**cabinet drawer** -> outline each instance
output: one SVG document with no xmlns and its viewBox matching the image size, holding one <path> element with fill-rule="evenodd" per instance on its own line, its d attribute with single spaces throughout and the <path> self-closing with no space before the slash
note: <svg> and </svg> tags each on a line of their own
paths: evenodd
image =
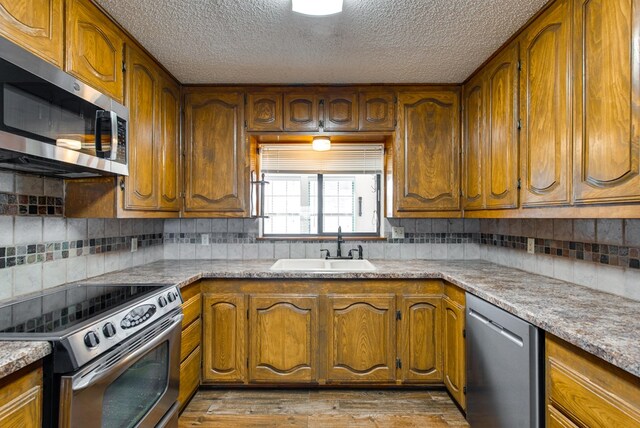
<svg viewBox="0 0 640 428">
<path fill-rule="evenodd" d="M 189 398 L 198 387 L 200 379 L 200 366 L 201 356 L 200 347 L 197 347 L 182 363 L 180 366 L 180 383 L 178 399 L 181 409 L 185 407 Z"/>
<path fill-rule="evenodd" d="M 181 344 L 181 361 L 184 361 L 191 352 L 200 344 L 201 332 L 201 319 L 199 318 L 182 331 Z"/>
<path fill-rule="evenodd" d="M 557 409 L 550 404 L 547 408 L 548 418 L 547 427 L 550 428 L 579 428 L 565 416 Z"/>
<path fill-rule="evenodd" d="M 553 407 L 560 411 L 576 425 L 592 427 L 623 427 L 640 426 L 640 380 L 634 376 L 617 368 L 602 360 L 552 336 L 547 335 L 546 347 L 547 359 L 546 365 L 547 379 L 547 409 Z M 547 416 L 550 424 L 554 416 L 550 411 Z"/>
<path fill-rule="evenodd" d="M 197 294 L 189 299 L 182 305 L 184 317 L 182 323 L 182 328 L 184 329 L 196 319 L 200 317 L 201 309 L 201 295 Z"/>
</svg>

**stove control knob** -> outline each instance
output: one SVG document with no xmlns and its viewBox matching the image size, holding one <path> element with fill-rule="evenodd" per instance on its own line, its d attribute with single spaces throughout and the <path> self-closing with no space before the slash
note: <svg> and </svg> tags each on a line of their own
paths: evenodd
<svg viewBox="0 0 640 428">
<path fill-rule="evenodd" d="M 99 342 L 100 342 L 99 337 L 94 331 L 89 331 L 84 337 L 84 341 L 85 345 L 89 348 L 94 348 L 98 346 Z"/>
<path fill-rule="evenodd" d="M 166 306 L 167 305 L 167 301 L 165 297 L 164 296 L 160 296 L 158 299 L 158 303 L 161 308 Z"/>
<path fill-rule="evenodd" d="M 174 302 L 176 299 L 177 297 L 175 292 L 171 291 L 167 294 L 167 298 L 169 302 Z"/>
<path fill-rule="evenodd" d="M 103 327 L 103 333 L 106 338 L 110 338 L 114 336 L 116 333 L 116 329 L 113 323 L 109 322 L 107 322 Z"/>
</svg>

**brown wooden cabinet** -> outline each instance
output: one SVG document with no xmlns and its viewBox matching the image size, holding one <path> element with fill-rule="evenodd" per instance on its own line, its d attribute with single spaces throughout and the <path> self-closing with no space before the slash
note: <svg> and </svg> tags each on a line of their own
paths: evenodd
<svg viewBox="0 0 640 428">
<path fill-rule="evenodd" d="M 640 379 L 558 338 L 547 333 L 545 343 L 546 410 L 547 427 L 633 427 L 640 426 Z"/>
<path fill-rule="evenodd" d="M 393 212 L 394 216 L 417 217 L 444 215 L 459 215 L 459 213 L 447 213 L 447 211 L 456 211 L 460 209 L 460 185 L 459 174 L 460 152 L 460 124 L 459 91 L 453 88 L 449 90 L 437 90 L 414 93 L 400 93 L 398 118 L 400 123 L 393 151 L 394 203 Z"/>
<path fill-rule="evenodd" d="M 302 131 L 307 132 L 317 132 L 320 128 L 319 109 L 320 101 L 320 97 L 317 91 L 311 90 L 304 92 L 293 92 L 284 94 L 284 130 L 298 132 Z"/>
<path fill-rule="evenodd" d="M 358 100 L 358 93 L 355 89 L 351 91 L 338 91 L 325 93 L 322 98 L 324 110 L 323 130 L 328 132 L 341 131 L 357 131 L 359 127 L 359 116 L 358 111 L 359 107 Z"/>
<path fill-rule="evenodd" d="M 258 92 L 249 92 L 246 96 L 247 101 L 246 106 L 247 131 L 283 131 L 283 94 L 279 91 L 275 92 L 263 91 Z"/>
<path fill-rule="evenodd" d="M 260 382 L 275 383 L 279 382 L 294 383 L 312 383 L 317 381 L 318 325 L 318 296 L 282 295 L 267 295 L 251 295 L 249 302 L 249 334 L 250 340 L 249 363 L 249 382 Z"/>
<path fill-rule="evenodd" d="M 640 114 L 638 107 L 640 91 L 640 18 L 637 12 L 640 8 L 640 0 L 591 1 L 585 0 L 573 0 L 573 24 L 574 32 L 573 42 L 574 64 L 573 82 L 574 102 L 574 194 L 576 203 L 619 202 L 640 201 Z"/>
<path fill-rule="evenodd" d="M 486 94 L 484 74 L 480 73 L 466 84 L 463 91 L 463 168 L 462 172 L 463 180 L 463 206 L 466 211 L 485 208 L 484 191 L 484 164 L 483 160 L 486 155 Z"/>
<path fill-rule="evenodd" d="M 486 208 L 517 208 L 518 204 L 518 65 L 519 52 L 517 43 L 513 43 L 490 62 L 485 71 L 487 96 L 486 101 L 487 149 L 484 158 Z"/>
<path fill-rule="evenodd" d="M 244 96 L 238 92 L 220 92 L 193 88 L 186 94 L 184 126 L 185 148 L 185 194 L 184 211 L 186 216 L 239 217 L 249 216 L 249 146 L 243 131 L 243 114 Z"/>
<path fill-rule="evenodd" d="M 390 91 L 377 90 L 375 91 L 361 91 L 359 95 L 359 131 L 394 131 L 396 124 L 395 114 L 396 106 L 396 97 L 394 93 Z"/>
<path fill-rule="evenodd" d="M 88 0 L 66 0 L 66 59 L 65 70 L 95 88 L 109 95 L 118 101 L 123 102 L 124 84 L 123 61 L 125 38 L 113 22 L 109 19 Z"/>
<path fill-rule="evenodd" d="M 570 191 L 572 127 L 571 108 L 571 7 L 570 0 L 557 0 L 547 11 L 533 22 L 524 32 L 520 39 L 521 58 L 520 93 L 521 130 L 520 135 L 520 158 L 522 186 L 521 199 L 523 206 L 531 206 L 567 204 L 571 201 Z"/>
<path fill-rule="evenodd" d="M 63 16 L 63 0 L 0 0 L 0 35 L 6 38 L 62 69 L 64 49 L 63 42 L 64 37 Z"/>
<path fill-rule="evenodd" d="M 206 293 L 203 299 L 203 352 L 202 379 L 204 383 L 242 383 L 246 381 L 247 355 L 247 334 L 246 329 L 247 311 L 244 294 L 218 294 Z"/>
<path fill-rule="evenodd" d="M 398 347 L 400 359 L 400 374 L 402 382 L 442 383 L 443 379 L 442 336 L 442 312 L 441 307 L 443 299 L 439 296 L 402 296 L 399 306 L 401 312 L 398 329 Z"/>
<path fill-rule="evenodd" d="M 454 286 L 447 284 L 445 287 L 445 296 L 442 302 L 443 316 L 443 327 L 442 331 L 443 339 L 444 373 L 444 381 L 445 385 L 452 396 L 464 410 L 466 408 L 466 399 L 465 395 L 466 377 L 466 368 L 465 357 L 466 353 L 464 336 L 465 322 L 465 296 L 463 291 Z"/>
<path fill-rule="evenodd" d="M 181 112 L 180 87 L 173 79 L 162 72 L 160 78 L 160 87 L 158 113 L 158 121 L 159 129 L 157 141 L 160 155 L 158 171 L 158 184 L 159 188 L 158 197 L 158 209 L 165 211 L 179 211 L 181 207 L 181 202 L 180 198 L 182 173 L 181 168 L 182 163 L 180 154 Z"/>
<path fill-rule="evenodd" d="M 395 295 L 329 295 L 328 300 L 329 308 L 327 326 L 328 341 L 327 382 L 390 382 L 396 379 L 396 346 Z"/>
<path fill-rule="evenodd" d="M 4 378 L 0 382 L 0 426 L 5 427 L 42 427 L 43 387 L 43 372 L 41 363 L 39 362 L 22 369 Z"/>
<path fill-rule="evenodd" d="M 182 323 L 180 370 L 179 402 L 181 410 L 185 408 L 189 400 L 197 390 L 200 384 L 201 364 L 201 338 L 202 332 L 201 309 L 201 290 L 199 282 L 187 286 L 181 289 L 181 293 L 183 301 L 182 307 L 184 316 Z"/>
</svg>

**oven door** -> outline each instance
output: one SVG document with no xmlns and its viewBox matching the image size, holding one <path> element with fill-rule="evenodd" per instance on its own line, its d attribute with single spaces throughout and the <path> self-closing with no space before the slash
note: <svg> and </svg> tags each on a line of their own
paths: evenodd
<svg viewBox="0 0 640 428">
<path fill-rule="evenodd" d="M 180 310 L 140 332 L 102 357 L 68 376 L 61 376 L 59 427 L 154 427 L 161 422 L 177 401 L 179 385 L 180 346 L 182 314 Z"/>
</svg>

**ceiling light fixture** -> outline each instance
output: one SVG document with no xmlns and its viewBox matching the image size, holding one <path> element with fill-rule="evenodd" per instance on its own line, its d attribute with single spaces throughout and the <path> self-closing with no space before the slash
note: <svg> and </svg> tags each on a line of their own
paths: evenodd
<svg viewBox="0 0 640 428">
<path fill-rule="evenodd" d="M 330 150 L 331 146 L 331 142 L 329 137 L 323 136 L 319 136 L 321 137 L 314 137 L 312 143 L 312 149 L 315 151 L 326 151 Z"/>
<path fill-rule="evenodd" d="M 342 12 L 343 0 L 292 0 L 292 10 L 295 12 L 307 15 L 320 16 L 330 15 Z"/>
</svg>

